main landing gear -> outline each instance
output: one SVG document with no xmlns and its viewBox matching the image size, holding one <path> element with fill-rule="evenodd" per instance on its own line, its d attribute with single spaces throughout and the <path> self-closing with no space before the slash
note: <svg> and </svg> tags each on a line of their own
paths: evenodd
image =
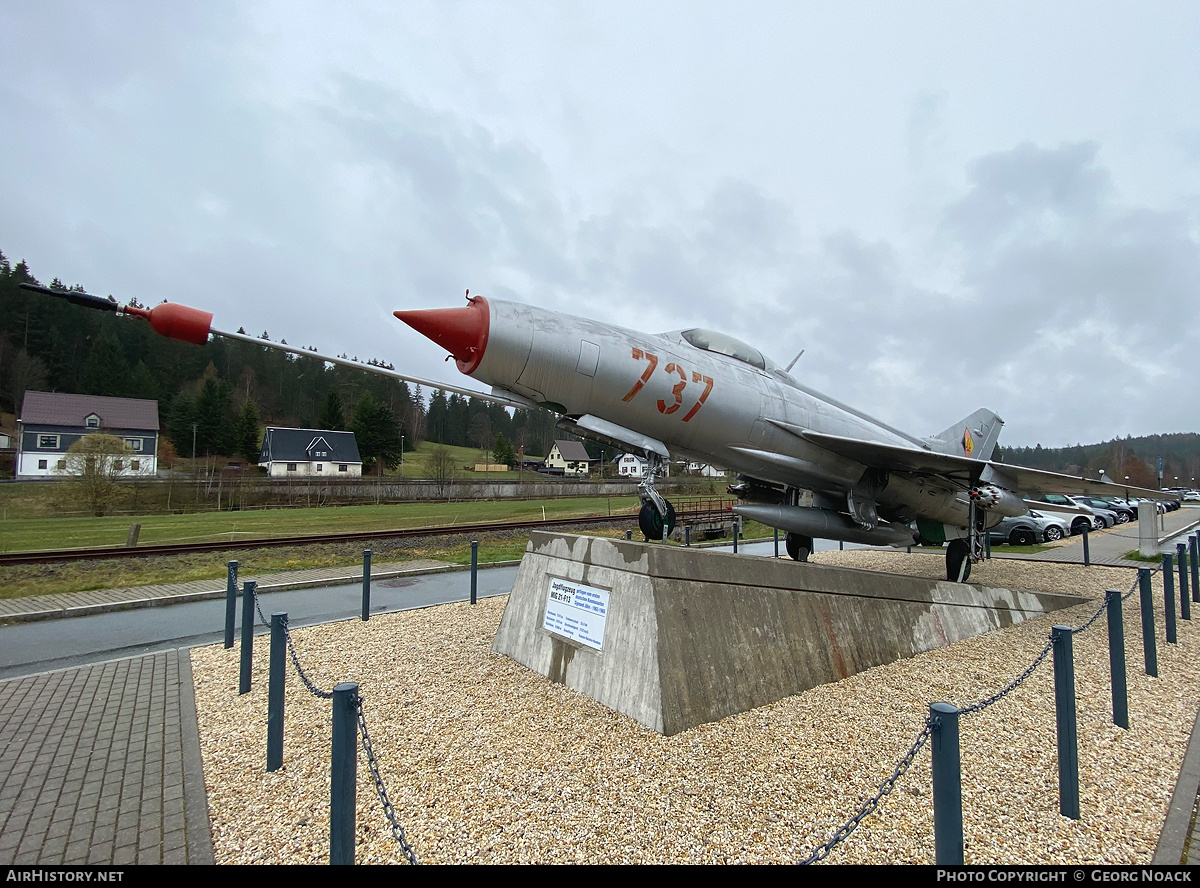
<svg viewBox="0 0 1200 888">
<path fill-rule="evenodd" d="M 785 545 L 787 553 L 793 560 L 806 563 L 813 550 L 814 544 L 814 538 L 791 532 L 787 532 L 785 539 Z"/>
<path fill-rule="evenodd" d="M 676 514 L 673 505 L 656 490 L 655 484 L 658 478 L 665 476 L 665 469 L 662 457 L 655 452 L 647 452 L 646 474 L 639 487 L 642 501 L 642 505 L 639 515 L 639 528 L 647 541 L 662 541 L 672 533 L 676 524 Z"/>
<path fill-rule="evenodd" d="M 971 568 L 970 547 L 967 541 L 963 539 L 954 539 L 949 541 L 946 555 L 947 579 L 954 582 L 964 582 L 969 578 Z"/>
</svg>

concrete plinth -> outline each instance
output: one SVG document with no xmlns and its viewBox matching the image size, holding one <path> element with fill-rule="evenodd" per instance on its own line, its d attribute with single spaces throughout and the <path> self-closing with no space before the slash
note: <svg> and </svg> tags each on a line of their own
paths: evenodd
<svg viewBox="0 0 1200 888">
<path fill-rule="evenodd" d="M 560 533 L 534 532 L 530 540 L 492 649 L 667 735 L 763 705 L 866 669 L 1079 603 L 1077 597 L 952 583 L 876 572 Z M 600 650 L 544 628 L 551 583 L 558 578 L 608 593 L 591 596 L 606 609 Z"/>
</svg>

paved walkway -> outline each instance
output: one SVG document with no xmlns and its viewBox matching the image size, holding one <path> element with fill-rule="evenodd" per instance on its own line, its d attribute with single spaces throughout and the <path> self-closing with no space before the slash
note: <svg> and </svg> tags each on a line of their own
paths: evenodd
<svg viewBox="0 0 1200 888">
<path fill-rule="evenodd" d="M 200 864 L 213 862 L 189 657 L 186 648 L 0 682 L 0 864 Z M 0 619 L 41 619 L 224 595 L 223 582 L 198 581 L 6 602 Z M 1155 863 L 1186 863 L 1189 843 L 1200 850 L 1193 814 L 1200 795 L 1200 721 L 1198 717 L 1155 857 Z M 271 574 L 261 578 L 260 588 L 269 589 L 361 581 L 361 573 L 344 567 Z M 458 568 L 439 561 L 372 565 L 372 579 Z M 1118 536 L 1114 548 L 1128 545 Z"/>
<path fill-rule="evenodd" d="M 190 663 L 186 648 L 32 676 L 0 683 L 0 863 L 64 865 L 203 864 L 213 862 Z"/>
</svg>

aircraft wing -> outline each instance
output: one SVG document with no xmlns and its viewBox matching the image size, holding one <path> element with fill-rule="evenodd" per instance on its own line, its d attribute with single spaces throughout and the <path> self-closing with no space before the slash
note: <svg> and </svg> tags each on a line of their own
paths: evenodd
<svg viewBox="0 0 1200 888">
<path fill-rule="evenodd" d="M 806 430 L 801 435 L 824 449 L 864 464 L 892 471 L 939 475 L 976 483 L 987 467 L 1017 484 L 1019 493 L 1034 497 L 1048 493 L 1081 494 L 1176 500 L 1178 496 L 1170 492 L 1108 482 L 991 461 L 983 461 L 934 451 L 865 441 Z"/>
</svg>

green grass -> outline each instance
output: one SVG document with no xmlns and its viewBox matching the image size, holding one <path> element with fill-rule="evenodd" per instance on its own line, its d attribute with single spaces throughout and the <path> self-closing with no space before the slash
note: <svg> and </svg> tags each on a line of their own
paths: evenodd
<svg viewBox="0 0 1200 888">
<path fill-rule="evenodd" d="M 1162 556 L 1157 554 L 1149 557 L 1141 555 L 1139 550 L 1135 549 L 1125 553 L 1122 557 L 1128 560 L 1156 564 L 1161 564 L 1162 560 Z"/>
<path fill-rule="evenodd" d="M 638 508 L 636 496 L 617 497 L 574 497 L 532 501 L 495 501 L 452 503 L 423 503 L 282 509 L 166 515 L 8 519 L 0 520 L 0 552 L 18 552 L 87 547 L 125 545 L 131 523 L 141 523 L 140 544 L 227 541 L 231 544 L 271 537 L 509 521 L 575 517 L 618 514 Z"/>
</svg>

